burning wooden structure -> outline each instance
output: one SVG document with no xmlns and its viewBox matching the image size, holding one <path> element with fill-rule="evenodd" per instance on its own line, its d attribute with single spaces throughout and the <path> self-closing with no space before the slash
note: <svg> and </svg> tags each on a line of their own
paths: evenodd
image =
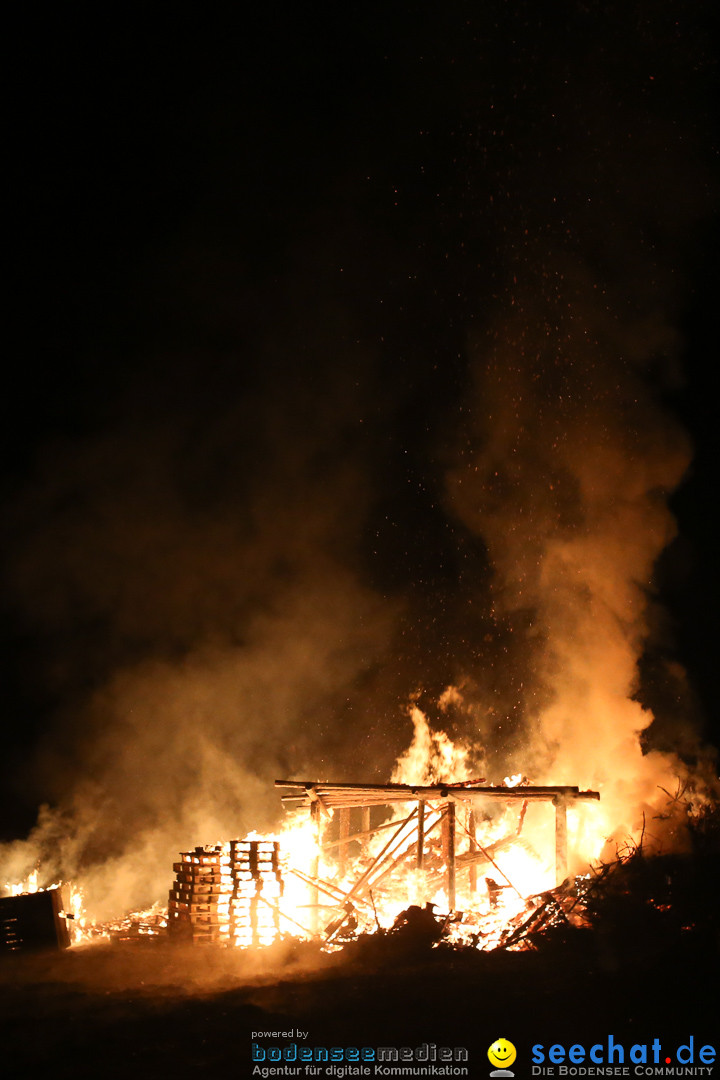
<svg viewBox="0 0 720 1080">
<path fill-rule="evenodd" d="M 584 800 L 599 800 L 599 793 L 570 786 L 488 785 L 483 781 L 423 784 L 368 784 L 276 780 L 284 805 L 301 813 L 289 815 L 287 831 L 278 836 L 239 840 L 186 852 L 174 866 L 176 878 L 169 895 L 168 932 L 172 939 L 199 944 L 246 946 L 268 944 L 283 931 L 335 941 L 381 927 L 378 910 L 388 925 L 425 902 L 428 913 L 439 902 L 447 922 L 462 923 L 462 934 L 487 942 L 509 916 L 525 910 L 526 898 L 561 884 L 568 876 L 568 808 Z M 541 858 L 523 830 L 527 811 L 531 803 L 544 803 L 554 809 L 553 823 L 545 813 L 541 848 L 554 836 L 553 852 Z M 512 869 L 518 856 L 532 865 L 528 881 L 516 884 Z"/>
<path fill-rule="evenodd" d="M 490 786 L 474 782 L 425 785 L 335 783 L 311 781 L 277 780 L 276 787 L 289 789 L 282 802 L 307 805 L 319 835 L 322 817 L 329 819 L 336 811 L 339 816 L 339 838 L 324 847 L 337 847 L 337 862 L 343 877 L 350 844 L 385 829 L 393 829 L 390 839 L 348 890 L 317 882 L 318 859 L 307 878 L 314 890 L 314 907 L 319 905 L 319 891 L 323 890 L 338 903 L 352 904 L 372 894 L 371 890 L 400 864 L 413 857 L 417 871 L 424 871 L 428 847 L 428 839 L 435 830 L 440 832 L 446 879 L 446 892 L 449 911 L 455 911 L 457 874 L 461 870 L 468 870 L 471 892 L 477 887 L 478 869 L 489 864 L 495 866 L 494 851 L 499 845 L 484 846 L 478 841 L 476 825 L 480 806 L 490 800 L 500 800 L 506 804 L 517 801 L 521 803 L 521 822 L 528 804 L 539 800 L 554 806 L 554 855 L 556 884 L 562 883 L 568 872 L 567 809 L 579 800 L 599 800 L 599 792 L 581 790 L 574 786 Z M 373 807 L 403 804 L 412 808 L 404 817 L 370 829 L 370 812 Z M 468 838 L 467 850 L 458 856 L 456 838 L 458 809 L 463 810 L 463 828 Z M 351 833 L 351 813 L 359 809 L 361 829 Z"/>
</svg>

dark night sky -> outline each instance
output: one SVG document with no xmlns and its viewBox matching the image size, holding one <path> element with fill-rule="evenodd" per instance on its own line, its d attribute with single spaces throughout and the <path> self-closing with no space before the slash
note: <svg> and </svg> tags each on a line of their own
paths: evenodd
<svg viewBox="0 0 720 1080">
<path fill-rule="evenodd" d="M 430 699 L 472 667 L 494 673 L 479 681 L 500 715 L 518 708 L 533 665 L 515 639 L 532 611 L 503 624 L 493 611 L 487 540 L 449 507 L 446 482 L 466 430 L 478 355 L 503 325 L 527 311 L 528 335 L 555 333 L 572 301 L 547 284 L 561 266 L 600 346 L 619 351 L 645 396 L 691 435 L 695 463 L 671 503 L 680 532 L 658 563 L 652 637 L 641 666 L 661 742 L 670 740 L 677 717 L 717 742 L 715 606 L 708 595 L 717 546 L 708 526 L 716 488 L 716 424 L 711 383 L 717 350 L 712 270 L 717 260 L 717 29 L 712 5 L 559 3 L 547 14 L 535 3 L 450 3 L 355 10 L 279 6 L 230 18 L 221 10 L 130 15 L 118 5 L 91 16 L 26 17 L 14 43 L 10 180 L 10 339 L 2 394 L 4 766 L 1 837 L 10 839 L 31 827 L 39 801 L 66 801 L 80 777 L 99 776 L 118 743 L 97 741 L 105 702 L 129 701 L 150 667 L 198 673 L 206 656 L 231 647 L 262 668 L 275 640 L 289 663 L 323 668 L 299 681 L 269 667 L 265 679 L 290 717 L 244 737 L 242 752 L 262 777 L 312 761 L 320 741 L 330 769 L 383 773 L 409 734 L 393 717 L 420 685 Z M 677 660 L 687 667 L 691 689 L 681 693 L 665 671 Z M 582 292 L 590 279 L 607 300 L 594 311 Z M 217 745 L 236 752 L 231 727 L 222 723 Z M 347 641 L 347 655 L 330 654 L 330 638 Z M 196 725 L 213 724 L 196 701 Z M 282 750 L 262 748 L 266 728 Z M 307 656 L 295 651 L 307 627 Z"/>
</svg>

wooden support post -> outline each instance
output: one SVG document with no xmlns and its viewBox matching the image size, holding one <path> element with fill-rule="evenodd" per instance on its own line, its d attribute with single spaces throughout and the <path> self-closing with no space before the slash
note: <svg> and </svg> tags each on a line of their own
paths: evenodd
<svg viewBox="0 0 720 1080">
<path fill-rule="evenodd" d="M 361 825 L 361 831 L 370 831 L 371 826 L 370 821 L 370 806 L 362 806 Z"/>
<path fill-rule="evenodd" d="M 310 814 L 316 846 L 310 869 L 310 876 L 315 879 L 319 877 L 320 845 L 320 819 L 321 807 L 318 801 L 313 801 L 310 806 Z M 315 934 L 319 933 L 319 894 L 318 889 L 315 885 L 311 887 L 309 901 L 311 906 L 310 921 L 311 930 Z"/>
<path fill-rule="evenodd" d="M 455 849 L 456 827 L 456 809 L 454 801 L 447 802 L 446 812 L 447 828 L 446 832 L 447 838 L 447 886 L 449 910 L 454 912 L 456 904 L 456 860 Z"/>
<path fill-rule="evenodd" d="M 422 870 L 424 866 L 424 839 L 425 817 L 425 801 L 418 801 L 418 818 L 416 864 L 417 870 Z"/>
<path fill-rule="evenodd" d="M 350 816 L 351 812 L 350 808 L 341 808 L 339 812 L 339 842 L 338 865 L 340 876 L 344 877 L 346 870 L 348 846 L 348 838 L 350 834 Z"/>
<path fill-rule="evenodd" d="M 555 810 L 555 849 L 556 885 L 560 885 L 566 879 L 568 871 L 567 844 L 567 799 L 562 795 L 557 795 L 552 799 Z"/>
<path fill-rule="evenodd" d="M 470 809 L 468 816 L 468 833 L 470 841 L 469 849 L 471 853 L 477 852 L 478 848 L 476 837 L 477 830 L 476 825 L 476 818 L 474 810 Z M 472 893 L 477 892 L 477 862 L 471 862 L 469 869 L 469 885 Z"/>
</svg>

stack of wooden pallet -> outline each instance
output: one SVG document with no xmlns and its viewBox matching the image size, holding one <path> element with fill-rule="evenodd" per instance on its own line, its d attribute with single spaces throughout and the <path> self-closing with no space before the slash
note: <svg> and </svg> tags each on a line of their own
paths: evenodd
<svg viewBox="0 0 720 1080">
<path fill-rule="evenodd" d="M 269 944 L 279 933 L 279 902 L 282 892 L 279 843 L 267 840 L 239 840 L 209 847 L 197 847 L 194 851 L 181 854 L 181 861 L 173 865 L 177 879 L 169 893 L 168 932 L 173 938 L 198 944 L 241 946 Z"/>
</svg>

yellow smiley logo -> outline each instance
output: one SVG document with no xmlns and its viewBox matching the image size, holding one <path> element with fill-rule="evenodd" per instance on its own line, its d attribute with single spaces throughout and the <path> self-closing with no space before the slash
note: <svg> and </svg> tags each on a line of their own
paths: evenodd
<svg viewBox="0 0 720 1080">
<path fill-rule="evenodd" d="M 508 1040 L 503 1038 L 499 1038 L 488 1048 L 488 1058 L 491 1064 L 498 1068 L 506 1068 L 513 1064 L 516 1058 L 517 1054 L 515 1046 Z"/>
</svg>

